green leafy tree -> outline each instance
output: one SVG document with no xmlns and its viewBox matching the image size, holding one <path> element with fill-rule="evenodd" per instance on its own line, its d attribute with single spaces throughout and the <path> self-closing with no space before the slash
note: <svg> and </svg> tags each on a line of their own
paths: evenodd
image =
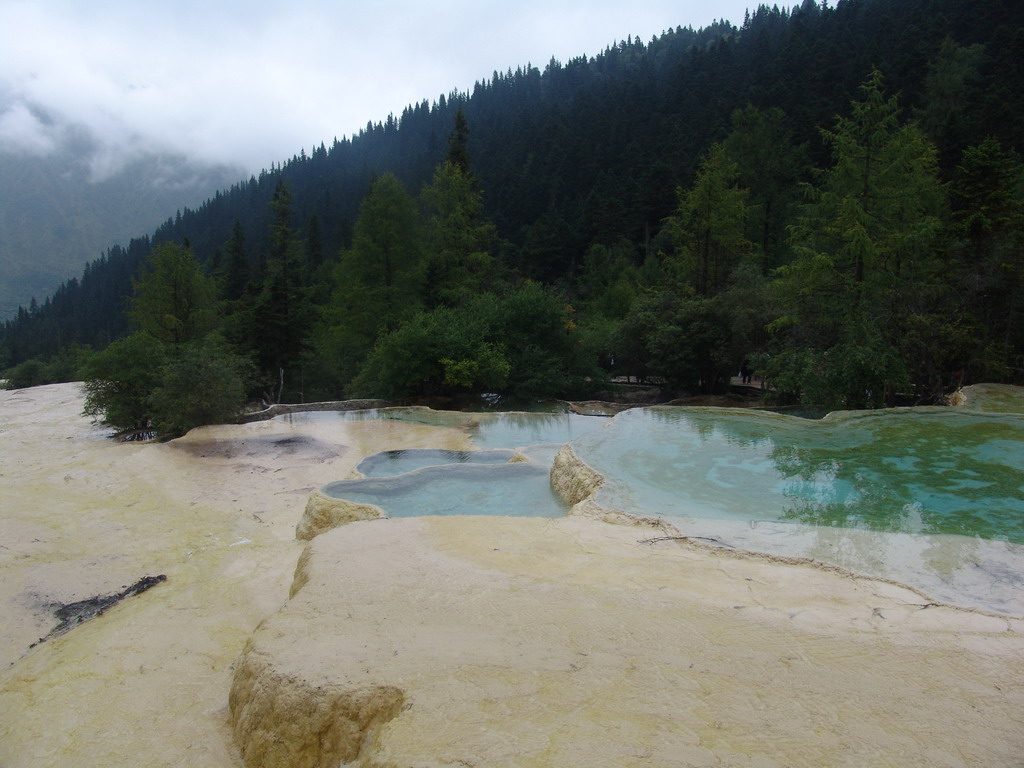
<svg viewBox="0 0 1024 768">
<path fill-rule="evenodd" d="M 95 353 L 83 366 L 85 398 L 84 414 L 102 420 L 118 431 L 147 430 L 152 426 L 150 396 L 160 386 L 163 367 L 168 357 L 167 345 L 148 333 L 139 332 L 111 344 L 105 350 Z"/>
<path fill-rule="evenodd" d="M 217 321 L 216 304 L 216 287 L 214 281 L 205 275 L 188 248 L 172 243 L 163 243 L 155 248 L 149 260 L 149 269 L 137 280 L 133 281 L 133 294 L 130 304 L 130 318 L 138 329 L 164 343 L 179 344 L 198 339 L 215 327 Z"/>
<path fill-rule="evenodd" d="M 233 353 L 218 339 L 209 336 L 205 340 L 191 342 L 173 350 L 160 371 L 159 383 L 145 399 L 152 425 L 162 434 L 179 435 L 201 425 L 233 422 L 241 412 L 248 383 L 252 375 L 251 367 L 246 360 Z"/>
<path fill-rule="evenodd" d="M 492 338 L 493 342 L 501 345 L 510 366 L 508 379 L 503 393 L 522 398 L 579 397 L 591 395 L 605 386 L 608 377 L 598 364 L 601 350 L 587 343 L 593 339 L 581 331 L 575 317 L 575 310 L 556 290 L 528 280 L 500 299 Z"/>
<path fill-rule="evenodd" d="M 461 393 L 503 390 L 511 368 L 500 345 L 492 341 L 492 328 L 497 309 L 494 296 L 477 297 L 472 306 L 459 308 L 441 307 L 418 315 L 394 331 L 382 337 L 372 351 L 360 373 L 351 385 L 351 393 L 355 396 L 378 397 L 394 399 L 415 396 L 449 396 Z"/>
<path fill-rule="evenodd" d="M 26 388 L 51 383 L 47 365 L 44 361 L 35 358 L 31 358 L 3 372 L 4 384 L 3 388 L 10 390 Z"/>
<path fill-rule="evenodd" d="M 539 398 L 580 396 L 601 390 L 608 378 L 598 365 L 598 351 L 574 323 L 572 309 L 556 292 L 529 281 L 500 298 L 486 293 L 458 308 L 441 307 L 419 315 L 379 340 L 350 389 L 350 395 L 365 397 L 400 397 L 490 391 L 518 398 Z"/>
<path fill-rule="evenodd" d="M 829 390 L 819 381 L 841 379 L 848 384 L 836 390 L 827 404 L 854 408 L 892 402 L 895 392 L 913 382 L 916 363 L 904 346 L 909 326 L 927 327 L 923 320 L 938 311 L 942 289 L 938 256 L 944 197 L 937 171 L 934 147 L 915 126 L 900 122 L 896 98 L 884 96 L 880 74 L 876 69 L 861 87 L 862 99 L 853 103 L 851 116 L 838 118 L 834 129 L 821 132 L 832 148 L 833 166 L 820 174 L 819 184 L 805 187 L 809 199 L 790 234 L 795 261 L 779 270 L 779 300 L 789 311 L 772 323 L 773 330 L 785 332 L 786 346 L 773 360 L 772 371 L 778 383 L 787 382 L 804 394 Z M 929 340 L 938 349 L 943 348 L 940 334 Z"/>
<path fill-rule="evenodd" d="M 723 389 L 737 365 L 733 359 L 729 317 L 724 313 L 722 300 L 717 297 L 683 297 L 670 290 L 646 295 L 639 299 L 621 326 L 616 350 L 624 372 L 642 379 L 655 377 L 669 390 L 676 393 L 697 392 L 711 393 Z"/>
</svg>

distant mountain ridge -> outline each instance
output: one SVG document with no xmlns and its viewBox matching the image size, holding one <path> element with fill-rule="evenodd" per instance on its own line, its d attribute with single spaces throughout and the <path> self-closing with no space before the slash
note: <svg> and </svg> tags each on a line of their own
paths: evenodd
<svg viewBox="0 0 1024 768">
<path fill-rule="evenodd" d="M 82 147 L 69 146 L 46 157 L 0 151 L 0 321 L 14 316 L 19 306 L 28 307 L 33 298 L 42 303 L 63 281 L 81 274 L 85 265 L 105 252 L 114 243 L 126 243 L 141 232 L 150 231 L 167 218 L 168 212 L 196 205 L 241 178 L 241 171 L 224 167 L 201 167 L 177 158 L 152 154 L 132 161 L 113 175 L 98 181 L 92 180 Z"/>
</svg>

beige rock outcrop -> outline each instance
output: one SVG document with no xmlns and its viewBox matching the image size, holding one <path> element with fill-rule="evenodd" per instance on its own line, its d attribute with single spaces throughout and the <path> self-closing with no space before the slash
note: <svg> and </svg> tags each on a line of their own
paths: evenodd
<svg viewBox="0 0 1024 768">
<path fill-rule="evenodd" d="M 591 497 L 600 489 L 604 482 L 604 477 L 577 458 L 570 445 L 566 444 L 559 451 L 554 458 L 550 475 L 552 489 L 570 506 L 575 505 Z"/>
<path fill-rule="evenodd" d="M 638 516 L 619 510 L 606 508 L 597 502 L 594 497 L 605 482 L 603 476 L 577 457 L 569 444 L 560 449 L 553 462 L 550 477 L 552 489 L 570 506 L 568 514 L 572 516 L 585 517 L 611 524 L 655 528 L 667 535 L 678 535 L 678 529 L 664 521 L 656 518 Z"/>
<path fill-rule="evenodd" d="M 272 660 L 250 650 L 236 669 L 229 699 L 229 708 L 235 737 L 246 765 L 252 768 L 330 768 L 356 760 L 378 726 L 395 715 L 406 700 L 401 690 L 390 686 L 349 687 L 326 679 L 304 679 L 279 674 Z"/>
<path fill-rule="evenodd" d="M 356 521 L 377 519 L 386 517 L 384 511 L 376 505 L 361 503 L 330 497 L 319 491 L 313 491 L 308 497 L 304 512 L 296 528 L 296 538 L 300 540 L 310 540 L 328 530 Z"/>
</svg>

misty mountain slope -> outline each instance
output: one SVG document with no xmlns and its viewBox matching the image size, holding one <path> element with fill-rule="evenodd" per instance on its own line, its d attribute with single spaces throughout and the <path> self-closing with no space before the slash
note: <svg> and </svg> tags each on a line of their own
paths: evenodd
<svg viewBox="0 0 1024 768">
<path fill-rule="evenodd" d="M 114 174 L 94 182 L 81 147 L 68 146 L 65 150 L 48 156 L 18 155 L 0 151 L 0 319 L 13 316 L 19 306 L 28 306 L 33 297 L 40 303 L 64 281 L 81 273 L 85 265 L 116 243 L 124 243 L 141 232 L 150 231 L 176 210 L 195 205 L 239 178 L 240 172 L 224 168 L 195 167 L 182 159 L 152 155 L 137 159 Z"/>
<path fill-rule="evenodd" d="M 620 249 L 634 269 L 670 246 L 662 224 L 679 206 L 678 192 L 691 186 L 704 153 L 735 131 L 734 114 L 750 107 L 763 112 L 778 111 L 793 151 L 782 175 L 744 180 L 764 222 L 754 237 L 764 246 L 764 269 L 783 265 L 793 258 L 785 240 L 800 198 L 800 183 L 832 163 L 831 149 L 820 133 L 848 111 L 873 67 L 881 73 L 885 93 L 898 95 L 900 120 L 914 120 L 935 144 L 943 180 L 954 179 L 964 151 L 991 135 L 1013 156 L 1024 148 L 1024 7 L 1016 0 L 842 0 L 827 8 L 808 0 L 795 9 L 761 6 L 738 27 L 722 22 L 700 30 L 679 26 L 648 42 L 630 37 L 597 55 L 491 73 L 469 91 L 418 103 L 350 137 L 317 146 L 219 193 L 197 206 L 168 205 L 156 230 L 137 229 L 127 246 L 110 249 L 80 276 L 66 281 L 36 312 L 19 312 L 0 332 L 0 358 L 9 364 L 51 355 L 71 342 L 99 348 L 129 331 L 124 309 L 133 274 L 155 244 L 188 242 L 197 261 L 213 272 L 238 222 L 254 291 L 258 293 L 271 244 L 274 191 L 282 181 L 289 188 L 292 229 L 311 263 L 337 262 L 339 251 L 350 246 L 360 205 L 375 179 L 392 172 L 415 196 L 444 157 L 458 111 L 468 120 L 470 168 L 482 191 L 484 212 L 498 234 L 494 257 L 518 277 L 562 288 L 572 299 L 580 294 L 586 256 L 593 247 Z M 754 132 L 745 138 L 747 153 L 772 155 L 785 147 L 758 148 L 771 138 Z M 767 193 L 777 194 L 770 222 Z"/>
</svg>

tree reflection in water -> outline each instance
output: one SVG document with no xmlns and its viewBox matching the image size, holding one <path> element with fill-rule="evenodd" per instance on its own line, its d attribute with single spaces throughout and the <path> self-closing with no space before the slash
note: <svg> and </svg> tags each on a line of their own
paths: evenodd
<svg viewBox="0 0 1024 768">
<path fill-rule="evenodd" d="M 1024 543 L 1024 417 L 1008 414 L 986 414 L 934 408 L 839 413 L 818 422 L 764 412 L 723 409 L 662 407 L 632 411 L 619 415 L 606 432 L 579 440 L 577 454 L 597 469 L 616 478 L 620 496 L 637 504 L 652 503 L 657 514 L 782 520 L 827 527 L 865 528 L 884 532 L 961 534 Z"/>
</svg>

